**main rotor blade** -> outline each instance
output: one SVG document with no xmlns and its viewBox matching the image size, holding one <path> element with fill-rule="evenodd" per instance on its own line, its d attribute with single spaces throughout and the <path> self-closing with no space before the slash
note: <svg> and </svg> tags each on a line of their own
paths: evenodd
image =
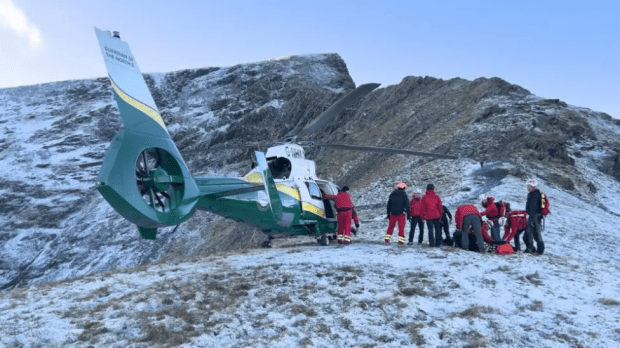
<svg viewBox="0 0 620 348">
<path fill-rule="evenodd" d="M 95 166 L 98 166 L 102 164 L 104 162 L 102 161 L 94 161 L 96 162 L 91 162 L 79 164 L 79 167 L 82 168 L 87 168 Z"/>
<path fill-rule="evenodd" d="M 256 148 L 254 149 L 263 148 L 267 148 L 272 146 L 275 144 L 272 142 L 270 143 L 264 143 L 242 144 L 218 145 L 209 148 L 199 149 L 188 149 L 180 150 L 180 152 L 185 153 L 195 153 L 210 152 L 218 150 L 229 150 L 245 148 Z"/>
<path fill-rule="evenodd" d="M 460 157 L 449 155 L 439 154 L 423 152 L 406 150 L 393 148 L 380 147 L 366 146 L 350 145 L 338 144 L 314 144 L 309 146 L 320 147 L 333 148 L 343 150 L 363 151 L 376 152 L 400 154 L 429 157 L 447 159 L 457 159 Z"/>
<path fill-rule="evenodd" d="M 378 87 L 381 84 L 375 83 L 367 83 L 359 86 L 348 93 L 334 104 L 332 105 L 319 116 L 304 127 L 296 136 L 299 137 L 313 133 L 321 129 L 347 107 L 359 100 Z"/>
</svg>

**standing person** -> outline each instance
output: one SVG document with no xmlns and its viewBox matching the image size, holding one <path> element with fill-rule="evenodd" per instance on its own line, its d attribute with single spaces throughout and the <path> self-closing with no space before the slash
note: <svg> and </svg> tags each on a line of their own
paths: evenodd
<svg viewBox="0 0 620 348">
<path fill-rule="evenodd" d="M 450 212 L 446 206 L 442 204 L 442 213 L 441 224 L 444 232 L 446 236 L 446 243 L 451 246 L 453 243 L 452 239 L 449 232 L 449 227 L 452 221 L 452 216 Z"/>
<path fill-rule="evenodd" d="M 461 247 L 465 250 L 469 250 L 469 233 L 472 229 L 476 239 L 476 243 L 478 248 L 478 252 L 484 252 L 485 249 L 483 237 L 481 231 L 481 218 L 478 209 L 472 204 L 462 204 L 457 209 L 455 215 L 455 220 L 456 228 L 460 233 L 461 238 L 460 242 Z M 455 231 L 455 244 L 459 243 L 456 239 L 459 235 Z"/>
<path fill-rule="evenodd" d="M 350 196 L 347 191 L 349 191 L 349 186 L 343 186 L 336 195 L 323 194 L 323 198 L 334 199 L 337 212 L 338 229 L 337 236 L 338 244 L 350 244 L 351 236 L 350 238 L 351 230 L 351 221 L 353 216 L 354 206 Z M 356 215 L 356 227 L 359 227 L 359 222 Z"/>
<path fill-rule="evenodd" d="M 524 239 L 526 246 L 525 253 L 533 253 L 533 240 L 537 242 L 537 254 L 543 254 L 544 250 L 544 243 L 542 239 L 541 228 L 542 215 L 541 210 L 541 203 L 543 199 L 540 192 L 537 187 L 537 181 L 534 179 L 529 179 L 526 183 L 527 190 L 529 191 L 527 198 L 525 211 L 526 211 L 528 215 L 527 228 L 525 232 Z"/>
<path fill-rule="evenodd" d="M 423 207 L 421 201 L 422 200 L 421 189 L 415 189 L 410 202 L 409 211 L 410 229 L 409 240 L 408 245 L 413 245 L 414 233 L 417 224 L 419 231 L 418 244 L 421 244 L 423 242 L 424 232 L 424 222 L 422 219 Z"/>
<path fill-rule="evenodd" d="M 397 184 L 397 188 L 390 194 L 387 205 L 387 217 L 389 221 L 387 232 L 385 236 L 385 245 L 389 244 L 396 223 L 398 223 L 399 233 L 399 238 L 398 245 L 401 246 L 405 245 L 406 240 L 404 231 L 406 220 L 409 214 L 409 201 L 405 192 L 406 184 L 402 182 Z"/>
<path fill-rule="evenodd" d="M 442 216 L 443 208 L 440 197 L 435 193 L 433 184 L 429 183 L 425 194 L 422 199 L 423 213 L 423 220 L 426 220 L 427 224 L 429 239 L 429 245 L 432 247 L 441 247 L 441 225 L 440 221 Z"/>
</svg>

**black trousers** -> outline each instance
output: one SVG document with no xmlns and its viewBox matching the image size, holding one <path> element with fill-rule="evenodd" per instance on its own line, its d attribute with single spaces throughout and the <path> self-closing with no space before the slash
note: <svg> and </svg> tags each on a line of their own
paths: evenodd
<svg viewBox="0 0 620 348">
<path fill-rule="evenodd" d="M 432 247 L 440 247 L 441 245 L 442 238 L 441 223 L 440 219 L 435 219 L 433 220 L 427 220 L 427 224 L 429 240 L 429 245 Z"/>
<path fill-rule="evenodd" d="M 418 244 L 422 243 L 424 234 L 424 225 L 420 217 L 416 216 L 410 218 L 410 232 L 408 242 L 413 242 L 416 225 L 418 226 L 419 230 Z"/>
<path fill-rule="evenodd" d="M 463 249 L 468 250 L 469 248 L 469 236 L 468 238 L 470 228 L 473 228 L 474 234 L 479 252 L 484 252 L 485 249 L 484 242 L 481 232 L 481 221 L 479 217 L 475 214 L 471 214 L 464 217 L 463 219 L 461 243 Z"/>
<path fill-rule="evenodd" d="M 528 220 L 527 227 L 524 238 L 524 242 L 526 243 L 526 251 L 533 251 L 533 242 L 536 241 L 537 245 L 537 250 L 538 254 L 543 254 L 545 246 L 542 237 L 542 229 L 541 225 L 542 219 L 542 214 L 535 214 L 531 216 L 528 216 Z"/>
<path fill-rule="evenodd" d="M 451 238 L 451 236 L 449 232 L 449 220 L 447 219 L 442 219 L 441 222 L 442 228 L 444 233 L 446 237 L 446 239 L 450 240 Z"/>
<path fill-rule="evenodd" d="M 500 235 L 500 225 L 498 221 L 494 221 L 491 230 L 491 236 L 493 239 L 493 240 L 497 242 L 502 240 L 501 236 Z"/>
<path fill-rule="evenodd" d="M 520 230 L 518 231 L 517 231 L 514 238 L 515 248 L 518 252 L 521 248 L 520 247 L 520 238 L 521 234 L 525 232 L 525 230 Z M 524 234 L 524 243 L 527 246 L 526 238 Z"/>
<path fill-rule="evenodd" d="M 464 249 L 471 251 L 475 251 L 475 252 L 479 251 L 477 244 L 476 237 L 474 234 L 467 233 L 467 238 L 469 242 L 467 248 L 463 248 L 462 242 L 463 236 L 463 232 L 460 230 L 456 230 L 453 235 L 454 245 L 456 247 Z"/>
</svg>

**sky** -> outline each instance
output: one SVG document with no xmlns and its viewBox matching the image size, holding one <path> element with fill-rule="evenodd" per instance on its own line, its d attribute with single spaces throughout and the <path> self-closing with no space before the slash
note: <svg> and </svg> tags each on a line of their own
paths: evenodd
<svg viewBox="0 0 620 348">
<path fill-rule="evenodd" d="M 355 83 L 379 82 L 384 86 L 398 84 L 405 76 L 428 76 L 445 79 L 458 77 L 471 80 L 481 77 L 498 77 L 523 87 L 539 97 L 563 100 L 569 104 L 607 113 L 620 119 L 620 1 L 524 1 L 515 2 L 479 1 L 344 1 L 302 0 L 292 1 L 262 0 L 164 1 L 70 0 L 62 1 L 0 0 L 0 88 L 107 76 L 93 28 L 120 31 L 122 39 L 128 42 L 143 73 L 166 72 L 198 67 L 223 67 L 299 54 L 338 53 L 344 60 Z"/>
</svg>

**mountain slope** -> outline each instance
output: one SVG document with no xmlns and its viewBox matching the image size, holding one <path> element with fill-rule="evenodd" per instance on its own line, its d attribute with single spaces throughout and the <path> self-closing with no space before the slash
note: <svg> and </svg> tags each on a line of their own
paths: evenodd
<svg viewBox="0 0 620 348">
<path fill-rule="evenodd" d="M 482 195 L 491 194 L 504 178 L 538 177 L 545 186 L 560 189 L 610 214 L 620 214 L 616 201 L 620 148 L 620 123 L 607 115 L 554 100 L 543 99 L 498 78 L 469 80 L 458 79 L 444 80 L 427 77 L 405 77 L 400 84 L 376 90 L 359 103 L 347 109 L 320 134 L 308 141 L 387 146 L 460 155 L 457 162 L 410 157 L 309 148 L 306 154 L 317 161 L 320 176 L 351 187 L 357 205 L 382 205 L 397 180 L 422 188 L 432 181 L 451 210 L 464 201 L 477 202 Z M 126 268 L 158 260 L 206 254 L 218 250 L 260 245 L 263 237 L 260 231 L 201 212 L 172 234 L 165 229 L 154 243 L 142 241 L 133 227 L 120 218 L 93 189 L 98 167 L 80 169 L 78 164 L 102 158 L 111 138 L 122 127 L 107 79 L 72 81 L 0 90 L 0 126 L 4 131 L 0 141 L 0 224 L 0 289 L 80 276 L 117 268 Z M 217 153 L 200 151 L 210 145 L 245 143 L 249 140 L 282 140 L 286 134 L 307 124 L 354 85 L 343 61 L 335 54 L 301 56 L 224 68 L 210 68 L 144 75 L 171 133 L 194 175 L 243 175 L 250 167 L 249 150 L 228 150 Z M 473 181 L 462 180 L 463 171 L 482 162 L 486 165 L 473 173 Z"/>
</svg>

